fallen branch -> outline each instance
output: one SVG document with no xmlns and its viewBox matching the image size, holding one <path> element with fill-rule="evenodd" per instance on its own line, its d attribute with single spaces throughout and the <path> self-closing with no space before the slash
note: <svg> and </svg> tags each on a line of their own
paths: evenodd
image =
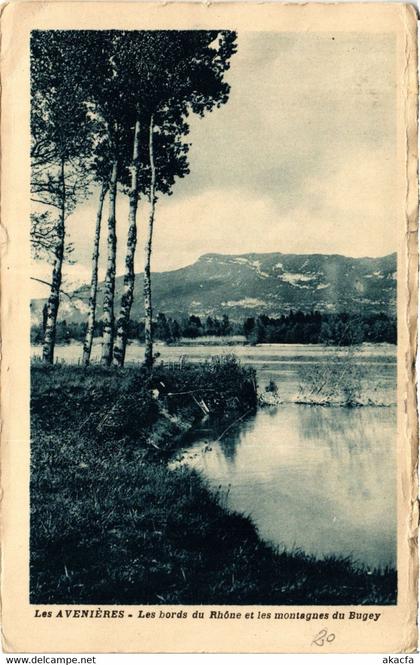
<svg viewBox="0 0 420 665">
<path fill-rule="evenodd" d="M 239 422 L 249 414 L 249 413 L 254 409 L 250 408 L 243 414 L 229 425 L 216 440 L 220 441 L 225 434 L 237 423 Z"/>
<path fill-rule="evenodd" d="M 199 389 L 187 391 L 178 392 L 174 393 L 167 393 L 167 396 L 171 396 L 184 395 L 197 393 L 204 392 L 216 392 L 216 390 L 214 389 L 199 388 Z"/>
<path fill-rule="evenodd" d="M 210 412 L 208 408 L 203 399 L 199 400 L 196 398 L 194 394 L 192 396 L 195 402 L 199 407 L 202 411 L 205 416 L 209 414 Z"/>
</svg>

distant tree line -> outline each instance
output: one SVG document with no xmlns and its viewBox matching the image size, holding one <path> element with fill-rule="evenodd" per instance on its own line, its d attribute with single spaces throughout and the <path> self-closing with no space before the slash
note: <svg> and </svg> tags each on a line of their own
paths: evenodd
<svg viewBox="0 0 420 665">
<path fill-rule="evenodd" d="M 182 339 L 197 339 L 203 337 L 230 337 L 236 335 L 244 335 L 249 344 L 270 343 L 335 344 L 344 346 L 366 342 L 386 342 L 395 344 L 397 340 L 397 329 L 396 318 L 383 313 L 359 315 L 344 313 L 292 312 L 275 319 L 264 315 L 246 318 L 243 322 L 231 321 L 226 313 L 220 318 L 210 316 L 201 318 L 195 315 L 185 315 L 178 320 L 161 313 L 153 321 L 152 328 L 154 338 L 167 343 L 174 343 Z M 73 323 L 64 321 L 57 322 L 56 335 L 56 343 L 66 343 L 73 340 L 83 342 L 86 337 L 87 322 Z M 145 342 L 145 322 L 130 319 L 127 332 L 128 339 Z M 44 324 L 33 325 L 31 331 L 31 343 L 42 344 L 44 337 Z M 103 337 L 104 322 L 100 320 L 94 324 L 94 337 Z"/>
<path fill-rule="evenodd" d="M 284 315 L 278 318 L 273 318 L 263 315 L 246 319 L 243 328 L 245 336 L 250 343 L 298 343 L 307 344 L 314 343 L 333 344 L 346 346 L 366 342 L 386 342 L 395 344 L 397 340 L 397 331 L 396 318 L 383 313 L 375 314 L 323 313 L 318 312 L 304 313 L 300 311 L 295 312 L 291 311 L 288 315 Z"/>
</svg>

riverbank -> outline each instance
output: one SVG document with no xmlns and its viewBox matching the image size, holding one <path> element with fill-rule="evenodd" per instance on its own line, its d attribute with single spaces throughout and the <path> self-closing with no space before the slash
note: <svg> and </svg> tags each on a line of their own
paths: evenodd
<svg viewBox="0 0 420 665">
<path fill-rule="evenodd" d="M 331 558 L 320 561 L 299 552 L 284 554 L 260 540 L 251 520 L 223 508 L 223 497 L 209 491 L 199 474 L 186 468 L 167 470 L 168 453 L 182 445 L 185 434 L 199 418 L 223 413 L 230 423 L 243 413 L 256 408 L 255 371 L 241 367 L 233 357 L 196 366 L 185 363 L 156 368 L 151 379 L 134 367 L 116 371 L 97 368 L 34 366 L 32 372 L 31 577 L 31 603 L 151 603 L 222 604 L 226 603 L 309 604 L 388 604 L 396 601 L 396 575 L 394 571 L 378 572 L 359 569 L 349 559 Z"/>
</svg>

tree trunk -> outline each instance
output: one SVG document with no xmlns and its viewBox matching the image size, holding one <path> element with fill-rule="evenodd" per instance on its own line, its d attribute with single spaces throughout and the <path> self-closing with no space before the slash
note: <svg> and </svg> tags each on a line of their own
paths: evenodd
<svg viewBox="0 0 420 665">
<path fill-rule="evenodd" d="M 94 332 L 96 309 L 98 274 L 99 245 L 100 241 L 101 225 L 104 200 L 108 187 L 108 183 L 104 181 L 101 188 L 97 213 L 92 259 L 92 271 L 89 304 L 89 310 L 86 333 L 83 346 L 83 354 L 82 361 L 85 366 L 89 365 L 91 353 Z"/>
<path fill-rule="evenodd" d="M 112 353 L 114 326 L 114 304 L 116 261 L 116 248 L 117 244 L 116 231 L 116 205 L 117 183 L 117 161 L 113 162 L 109 188 L 108 236 L 107 245 L 108 246 L 107 259 L 107 266 L 104 289 L 103 314 L 103 340 L 101 361 L 104 366 L 110 366 L 112 358 Z"/>
<path fill-rule="evenodd" d="M 137 224 L 136 224 L 138 201 L 139 145 L 140 141 L 140 122 L 138 119 L 135 125 L 133 145 L 133 154 L 131 168 L 131 178 L 129 196 L 129 225 L 127 243 L 127 248 L 125 262 L 125 270 L 123 290 L 119 317 L 117 322 L 116 337 L 114 348 L 114 365 L 122 367 L 124 364 L 131 310 L 133 298 L 135 278 L 134 263 L 135 253 L 137 241 Z"/>
<path fill-rule="evenodd" d="M 42 314 L 42 328 L 43 336 L 45 336 L 45 332 L 48 318 L 48 306 L 46 302 L 43 307 Z"/>
<path fill-rule="evenodd" d="M 156 198 L 155 199 L 156 176 L 156 170 L 154 160 L 153 135 L 153 122 L 154 118 L 153 113 L 150 120 L 149 135 L 149 158 L 151 173 L 149 200 L 150 204 L 147 235 L 145 247 L 144 286 L 145 333 L 145 365 L 150 369 L 153 364 L 153 342 L 152 319 L 151 269 L 150 268 L 154 217 Z"/>
<path fill-rule="evenodd" d="M 65 241 L 65 222 L 66 200 L 65 171 L 65 159 L 61 158 L 60 176 L 61 186 L 61 202 L 59 220 L 57 227 L 57 233 L 58 241 L 55 250 L 55 258 L 53 268 L 50 293 L 47 305 L 47 313 L 45 323 L 44 331 L 43 352 L 42 356 L 44 364 L 53 364 L 54 358 L 54 351 L 56 335 L 56 326 L 62 277 L 62 267 L 64 255 Z"/>
</svg>

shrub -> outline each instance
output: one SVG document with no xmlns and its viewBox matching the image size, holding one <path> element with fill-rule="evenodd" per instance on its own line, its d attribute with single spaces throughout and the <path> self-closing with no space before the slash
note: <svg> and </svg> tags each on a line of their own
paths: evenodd
<svg viewBox="0 0 420 665">
<path fill-rule="evenodd" d="M 354 347 L 347 347 L 333 353 L 322 361 L 311 366 L 311 371 L 306 367 L 302 367 L 299 372 L 299 387 L 298 402 L 322 404 L 336 404 L 351 407 L 362 405 L 363 381 L 365 371 L 361 365 L 356 363 Z"/>
<path fill-rule="evenodd" d="M 155 427 L 162 410 L 169 415 L 180 414 L 183 420 L 190 424 L 204 413 L 229 416 L 233 412 L 243 412 L 256 406 L 256 389 L 255 370 L 241 367 L 234 355 L 217 357 L 201 364 L 196 364 L 185 362 L 169 365 L 158 364 L 150 375 L 141 366 L 119 369 L 94 366 L 86 368 L 79 366 L 56 365 L 51 367 L 35 364 L 32 368 L 31 410 L 32 427 L 41 427 L 44 432 L 51 433 L 68 430 L 98 438 L 102 441 L 133 440 L 143 443 L 150 440 L 149 432 Z M 182 422 L 178 425 L 169 419 L 167 423 L 161 422 L 160 426 L 175 437 L 184 430 Z"/>
</svg>

